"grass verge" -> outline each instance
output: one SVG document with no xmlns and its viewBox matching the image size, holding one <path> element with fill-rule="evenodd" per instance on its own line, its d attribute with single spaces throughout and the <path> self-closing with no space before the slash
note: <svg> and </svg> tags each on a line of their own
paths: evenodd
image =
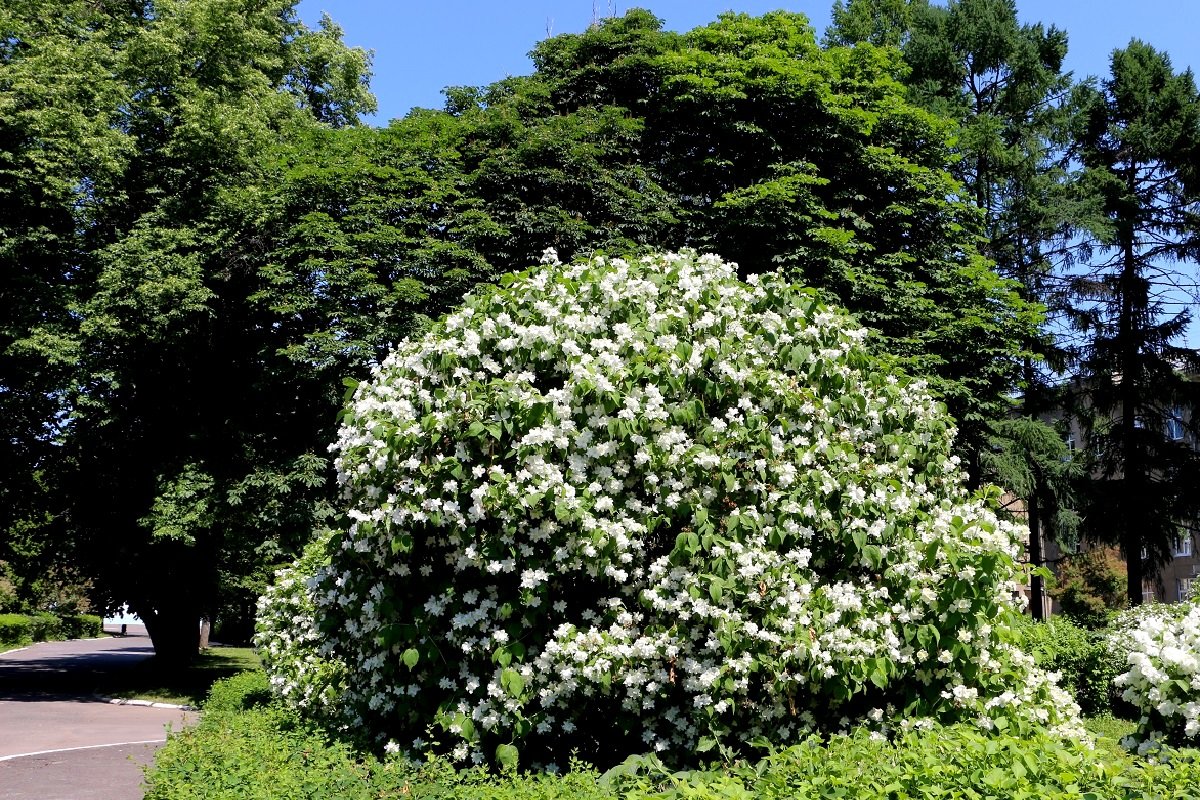
<svg viewBox="0 0 1200 800">
<path fill-rule="evenodd" d="M 207 697 L 211 687 L 215 682 L 243 672 L 261 670 L 261 662 L 252 648 L 219 646 L 206 649 L 193 663 L 183 666 L 164 664 L 154 657 L 139 663 L 126 670 L 106 676 L 97 687 L 95 692 L 108 697 L 195 706 L 199 707 Z"/>
</svg>

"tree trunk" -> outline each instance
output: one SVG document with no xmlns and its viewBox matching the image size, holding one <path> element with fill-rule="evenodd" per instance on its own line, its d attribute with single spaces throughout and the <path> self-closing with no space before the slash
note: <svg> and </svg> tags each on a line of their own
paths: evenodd
<svg viewBox="0 0 1200 800">
<path fill-rule="evenodd" d="M 1134 221 L 1126 220 L 1119 236 L 1122 258 L 1122 271 L 1120 279 L 1120 314 L 1118 322 L 1120 382 L 1118 391 L 1120 400 L 1121 490 L 1117 515 L 1118 536 L 1127 564 L 1127 596 L 1132 607 L 1142 604 L 1143 568 L 1141 526 L 1133 510 L 1143 502 L 1144 461 L 1141 457 L 1142 444 L 1138 435 L 1138 408 L 1141 397 L 1142 371 L 1140 347 L 1135 335 L 1136 315 L 1144 309 L 1145 302 L 1141 297 L 1139 267 L 1135 246 Z M 1130 196 L 1136 196 L 1136 170 L 1131 167 L 1126 172 L 1126 184 Z"/>
<path fill-rule="evenodd" d="M 1030 563 L 1035 570 L 1042 567 L 1044 562 L 1037 493 L 1033 492 L 1028 502 L 1029 554 Z M 1030 607 L 1032 618 L 1041 621 L 1044 617 L 1044 593 L 1043 578 L 1036 573 L 1031 576 L 1030 585 Z"/>
<path fill-rule="evenodd" d="M 192 603 L 175 601 L 169 606 L 152 611 L 139 611 L 139 616 L 143 619 L 155 650 L 156 659 L 169 664 L 182 664 L 192 661 L 197 657 L 200 647 L 200 625 L 201 615 L 198 605 Z"/>
<path fill-rule="evenodd" d="M 1141 556 L 1141 541 L 1133 525 L 1126 524 L 1123 532 L 1122 547 L 1126 559 L 1128 587 L 1127 592 L 1130 605 L 1137 606 L 1143 603 L 1143 589 L 1144 577 L 1143 560 Z"/>
</svg>

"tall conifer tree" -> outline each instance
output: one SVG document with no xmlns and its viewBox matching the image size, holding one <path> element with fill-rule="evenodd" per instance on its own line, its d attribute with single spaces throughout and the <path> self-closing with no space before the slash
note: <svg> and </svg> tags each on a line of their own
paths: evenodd
<svg viewBox="0 0 1200 800">
<path fill-rule="evenodd" d="M 1096 508 L 1089 520 L 1090 534 L 1120 546 L 1127 561 L 1129 601 L 1140 604 L 1148 569 L 1171 559 L 1171 543 L 1200 512 L 1200 458 L 1195 449 L 1200 386 L 1194 379 L 1200 367 L 1196 350 L 1184 346 L 1183 338 L 1191 317 L 1187 309 L 1171 310 L 1183 297 L 1178 288 L 1196 285 L 1195 267 L 1200 253 L 1200 98 L 1191 72 L 1175 73 L 1167 55 L 1138 40 L 1112 54 L 1110 75 L 1099 88 L 1082 87 L 1079 138 L 1087 188 L 1100 200 L 1106 224 L 1095 229 L 1084 245 L 1095 293 L 1081 383 L 1092 445 L 1098 453 L 1102 478 L 1095 484 Z"/>
</svg>

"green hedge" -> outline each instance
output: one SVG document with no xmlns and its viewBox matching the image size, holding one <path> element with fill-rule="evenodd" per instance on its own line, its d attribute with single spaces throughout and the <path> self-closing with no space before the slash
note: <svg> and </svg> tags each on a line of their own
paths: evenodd
<svg viewBox="0 0 1200 800">
<path fill-rule="evenodd" d="M 96 637 L 102 635 L 102 619 L 98 616 L 82 614 L 73 614 L 58 616 L 45 611 L 30 615 L 20 614 L 0 614 L 0 648 L 7 648 L 25 646 L 34 642 L 67 639 Z"/>
<path fill-rule="evenodd" d="M 347 744 L 331 739 L 323 730 L 281 707 L 270 705 L 267 681 L 263 673 L 245 673 L 214 684 L 199 725 L 172 734 L 147 775 L 147 800 L 285 800 L 292 798 L 311 800 L 375 800 L 380 797 L 503 800 L 592 800 L 615 797 L 612 792 L 599 786 L 596 772 L 583 771 L 562 777 L 497 775 L 481 770 L 456 771 L 443 761 L 415 764 L 396 759 L 385 761 L 355 753 Z"/>
<path fill-rule="evenodd" d="M 8 614 L 0 614 L 0 649 L 15 646 L 22 646 L 32 642 L 32 619 L 27 615 L 7 613 Z"/>
<path fill-rule="evenodd" d="M 103 619 L 99 616 L 87 614 L 66 614 L 59 617 L 63 637 L 69 639 L 97 638 L 103 635 Z"/>
<path fill-rule="evenodd" d="M 1020 632 L 1024 649 L 1033 656 L 1039 666 L 1049 671 L 1061 673 L 1060 685 L 1070 691 L 1085 716 L 1102 716 L 1110 713 L 1125 718 L 1137 718 L 1136 709 L 1120 699 L 1120 692 L 1112 685 L 1115 677 L 1126 670 L 1123 653 L 1115 653 L 1106 641 L 1107 629 L 1094 630 L 1083 627 L 1065 617 L 1057 616 L 1041 622 L 1025 618 Z"/>
<path fill-rule="evenodd" d="M 1104 748 L 1092 750 L 1043 735 L 1022 738 L 986 734 L 966 725 L 912 732 L 884 742 L 867 734 L 808 741 L 750 763 L 682 773 L 669 773 L 654 759 L 636 758 L 602 776 L 586 767 L 569 770 L 564 775 L 499 773 L 479 769 L 457 770 L 439 759 L 416 764 L 394 756 L 384 760 L 360 753 L 269 701 L 265 676 L 251 672 L 214 685 L 199 725 L 173 734 L 147 775 L 147 800 L 250 800 L 408 798 L 438 798 L 442 800 L 599 800 L 604 797 L 637 800 L 781 800 L 792 798 L 878 800 L 925 798 L 992 800 L 1108 800 L 1112 798 L 1195 798 L 1200 779 L 1198 751 L 1172 751 L 1170 764 L 1153 764 Z"/>
<path fill-rule="evenodd" d="M 262 672 L 245 672 L 216 682 L 210 688 L 208 698 L 204 704 L 205 714 L 240 712 L 268 705 L 272 697 L 266 675 Z"/>
</svg>

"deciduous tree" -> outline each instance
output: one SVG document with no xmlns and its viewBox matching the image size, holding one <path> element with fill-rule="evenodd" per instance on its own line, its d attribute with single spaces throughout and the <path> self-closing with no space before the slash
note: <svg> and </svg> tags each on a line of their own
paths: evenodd
<svg viewBox="0 0 1200 800">
<path fill-rule="evenodd" d="M 275 495 L 324 485 L 323 464 L 292 434 L 307 409 L 276 402 L 300 391 L 277 366 L 269 320 L 255 314 L 249 299 L 258 286 L 214 213 L 223 194 L 257 180 L 260 154 L 306 128 L 351 122 L 373 102 L 365 89 L 367 56 L 345 47 L 331 22 L 316 32 L 305 29 L 286 0 L 160 0 L 109 4 L 24 2 L 6 7 L 0 133 L 8 142 L 3 158 L 4 219 L 3 258 L 15 283 L 5 294 L 3 394 L 19 430 L 5 444 L 17 450 L 17 477 L 5 476 L 4 491 L 28 497 L 19 476 L 42 464 L 48 488 L 31 519 L 49 518 L 35 538 L 71 548 L 70 556 L 96 579 L 97 603 L 129 601 L 146 622 L 159 654 L 170 658 L 195 653 L 199 616 L 213 614 L 220 593 L 293 548 L 279 537 L 304 538 L 293 517 L 270 514 Z"/>
</svg>

